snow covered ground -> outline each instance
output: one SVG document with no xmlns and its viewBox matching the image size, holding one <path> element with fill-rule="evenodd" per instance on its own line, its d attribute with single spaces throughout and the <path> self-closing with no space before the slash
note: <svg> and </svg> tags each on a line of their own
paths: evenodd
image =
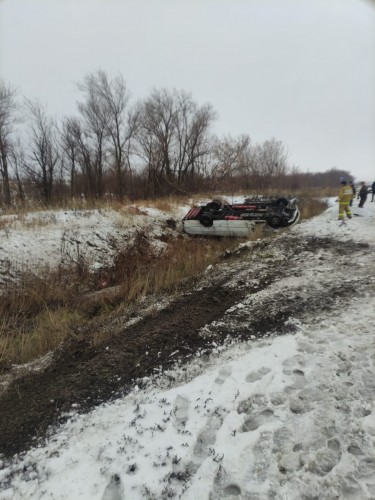
<svg viewBox="0 0 375 500">
<path fill-rule="evenodd" d="M 85 415 L 79 415 L 73 407 L 69 420 L 52 434 L 44 446 L 33 449 L 9 462 L 0 462 L 1 499 L 82 499 L 99 500 L 184 498 L 196 499 L 375 499 L 375 203 L 367 203 L 364 209 L 354 208 L 354 218 L 342 226 L 337 222 L 337 205 L 332 199 L 330 208 L 322 215 L 291 228 L 288 232 L 305 236 L 329 237 L 371 246 L 345 271 L 348 282 L 357 276 L 362 292 L 352 296 L 346 307 L 306 318 L 303 322 L 291 316 L 288 320 L 296 326 L 296 333 L 243 342 L 230 341 L 214 350 L 209 358 L 199 354 L 187 365 L 139 382 L 127 396 L 100 407 Z M 342 280 L 343 272 L 339 264 L 327 264 L 322 260 L 321 272 L 311 273 L 305 268 L 298 278 L 285 278 L 272 286 L 281 288 L 290 286 L 290 280 L 298 280 L 299 289 L 323 285 L 328 280 Z M 246 309 L 246 298 L 234 308 L 238 310 Z M 171 387 L 171 374 L 176 380 Z"/>
<path fill-rule="evenodd" d="M 140 210 L 134 206 L 127 206 L 124 211 L 115 211 L 111 209 L 51 211 L 28 213 L 21 217 L 17 216 L 0 216 L 0 284 L 12 281 L 23 271 L 41 272 L 45 266 L 52 268 L 60 264 L 68 264 L 76 262 L 81 258 L 94 268 L 98 268 L 108 265 L 118 249 L 124 246 L 131 244 L 137 232 L 145 232 L 155 244 L 164 245 L 157 238 L 168 231 L 167 221 L 172 215 L 149 207 L 144 207 Z M 173 214 L 177 219 L 181 219 L 188 207 L 179 207 Z"/>
</svg>

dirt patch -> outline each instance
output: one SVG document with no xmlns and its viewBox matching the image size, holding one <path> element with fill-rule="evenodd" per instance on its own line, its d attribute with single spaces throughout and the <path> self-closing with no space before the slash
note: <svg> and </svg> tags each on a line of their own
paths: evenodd
<svg viewBox="0 0 375 500">
<path fill-rule="evenodd" d="M 195 292 L 176 301 L 162 311 L 122 331 L 117 332 L 106 344 L 96 348 L 89 345 L 85 338 L 74 339 L 60 349 L 51 365 L 42 373 L 34 373 L 13 383 L 0 400 L 0 411 L 2 418 L 0 425 L 0 451 L 7 456 L 22 450 L 36 438 L 44 435 L 48 426 L 55 422 L 60 414 L 71 410 L 72 404 L 77 404 L 82 411 L 87 410 L 124 390 L 134 379 L 153 374 L 156 367 L 169 367 L 175 361 L 170 355 L 177 350 L 183 355 L 192 352 L 208 343 L 199 336 L 198 332 L 201 327 L 222 316 L 227 308 L 234 304 L 239 298 L 239 294 L 215 287 Z"/>
<path fill-rule="evenodd" d="M 165 308 L 125 328 L 118 321 L 110 340 L 98 347 L 92 346 L 83 332 L 60 348 L 55 354 L 52 362 L 43 372 L 33 373 L 15 380 L 0 398 L 0 452 L 6 457 L 21 452 L 45 437 L 50 427 L 64 420 L 64 413 L 72 410 L 72 406 L 82 412 L 88 411 L 98 404 L 127 392 L 134 380 L 154 374 L 156 370 L 169 368 L 174 362 L 175 358 L 172 354 L 177 351 L 180 358 L 188 358 L 199 349 L 211 350 L 213 337 L 216 343 L 223 342 L 228 335 L 240 338 L 260 337 L 275 331 L 282 333 L 294 329 L 286 323 L 289 317 L 300 317 L 322 307 L 328 308 L 338 300 L 344 302 L 346 296 L 350 296 L 355 285 L 346 283 L 345 266 L 353 262 L 355 252 L 362 252 L 367 250 L 350 242 L 338 245 L 334 240 L 313 238 L 303 241 L 296 238 L 283 238 L 258 242 L 251 249 L 228 254 L 221 264 L 210 274 L 203 275 L 199 283 L 189 289 L 187 285 L 184 293 Z M 324 262 L 336 262 L 339 255 L 340 265 L 344 266 L 343 280 L 321 289 L 312 288 L 301 293 L 296 287 L 294 299 L 289 289 L 271 290 L 279 280 L 292 276 L 298 276 L 308 266 L 312 268 L 321 264 L 316 257 L 317 250 L 325 252 Z M 228 313 L 230 309 L 245 299 L 249 301 L 247 306 Z M 260 303 L 257 299 L 265 289 L 271 289 L 270 294 Z M 208 334 L 202 335 L 201 328 L 219 321 L 219 326 L 209 327 Z M 254 303 L 248 300 L 254 296 Z"/>
</svg>

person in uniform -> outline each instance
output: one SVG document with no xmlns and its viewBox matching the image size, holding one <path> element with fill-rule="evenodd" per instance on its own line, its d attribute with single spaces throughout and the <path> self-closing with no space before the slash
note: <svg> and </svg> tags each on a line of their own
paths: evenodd
<svg viewBox="0 0 375 500">
<path fill-rule="evenodd" d="M 339 191 L 338 199 L 339 203 L 339 208 L 338 221 L 344 221 L 345 217 L 345 212 L 347 217 L 347 218 L 351 219 L 352 217 L 350 206 L 350 202 L 352 198 L 353 194 L 353 190 L 351 186 L 347 184 L 346 180 L 342 180 L 341 185 Z"/>
</svg>

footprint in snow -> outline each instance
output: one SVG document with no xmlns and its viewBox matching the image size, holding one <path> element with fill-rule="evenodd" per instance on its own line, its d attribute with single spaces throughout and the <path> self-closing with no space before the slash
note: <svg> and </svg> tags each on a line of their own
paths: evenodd
<svg viewBox="0 0 375 500">
<path fill-rule="evenodd" d="M 283 370 L 284 375 L 287 375 L 291 376 L 292 380 L 292 385 L 288 388 L 293 390 L 297 389 L 301 389 L 304 388 L 307 382 L 306 380 L 304 371 L 298 368 L 291 370 Z"/>
<path fill-rule="evenodd" d="M 215 383 L 221 385 L 223 385 L 226 379 L 230 376 L 232 372 L 231 368 L 227 367 L 223 367 L 219 369 L 219 376 L 215 379 Z"/>
<path fill-rule="evenodd" d="M 183 427 L 185 426 L 188 419 L 189 409 L 189 400 L 182 396 L 178 395 L 177 395 L 174 406 L 175 408 L 174 417 L 176 426 L 179 427 Z"/>
<path fill-rule="evenodd" d="M 212 453 L 213 447 L 216 441 L 216 436 L 218 431 L 221 427 L 223 422 L 222 417 L 222 409 L 217 408 L 217 412 L 209 417 L 205 426 L 199 433 L 193 450 L 193 454 L 190 461 L 186 467 L 190 474 L 192 475 L 196 474 L 204 460 Z"/>
<path fill-rule="evenodd" d="M 213 491 L 210 492 L 209 496 L 209 500 L 229 499 L 242 498 L 242 492 L 241 487 L 234 483 L 227 484 L 226 486 L 223 486 L 222 481 L 216 477 Z"/>
<path fill-rule="evenodd" d="M 257 414 L 250 416 L 246 418 L 242 426 L 241 431 L 246 432 L 253 431 L 257 429 L 261 426 L 267 423 L 275 418 L 273 410 L 267 409 Z"/>
<path fill-rule="evenodd" d="M 260 380 L 267 374 L 271 372 L 271 369 L 266 367 L 263 367 L 258 370 L 259 371 L 254 372 L 250 372 L 245 378 L 246 382 L 248 382 L 252 383 L 256 381 Z"/>
<path fill-rule="evenodd" d="M 341 448 L 341 444 L 339 440 L 336 438 L 332 438 L 327 441 L 327 447 L 331 450 L 335 452 L 340 452 Z"/>
<path fill-rule="evenodd" d="M 291 445 L 294 440 L 294 434 L 293 430 L 286 426 L 282 426 L 275 431 L 273 435 L 273 453 L 285 453 L 291 450 Z"/>
</svg>

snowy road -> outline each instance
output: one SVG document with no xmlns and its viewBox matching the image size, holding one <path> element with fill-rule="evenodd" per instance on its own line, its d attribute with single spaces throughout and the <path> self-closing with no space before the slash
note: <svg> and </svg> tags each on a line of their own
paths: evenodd
<svg viewBox="0 0 375 500">
<path fill-rule="evenodd" d="M 292 317 L 288 318 L 297 333 L 240 343 L 231 341 L 215 350 L 211 357 L 197 356 L 185 367 L 144 382 L 147 389 L 136 388 L 124 398 L 98 408 L 89 414 L 80 416 L 72 412 L 70 420 L 52 436 L 44 447 L 33 449 L 9 463 L 3 463 L 0 472 L 2 484 L 1 499 L 96 499 L 100 500 L 181 498 L 186 499 L 375 499 L 375 493 L 375 217 L 375 203 L 369 203 L 366 208 L 344 226 L 338 226 L 335 203 L 322 216 L 296 226 L 291 232 L 308 236 L 328 237 L 370 246 L 351 263 L 330 260 L 326 255 L 316 256 L 323 259 L 320 271 L 311 270 L 307 261 L 297 277 L 287 277 L 275 284 L 274 289 L 263 293 L 277 293 L 277 287 L 300 293 L 309 286 L 324 287 L 330 281 L 342 285 L 357 279 L 359 292 L 327 312 L 311 315 L 302 321 Z M 236 313 L 247 310 L 245 300 L 228 313 L 227 318 L 235 326 Z M 170 374 L 178 380 L 172 387 L 168 387 Z M 247 300 L 257 300 L 255 294 Z"/>
</svg>

